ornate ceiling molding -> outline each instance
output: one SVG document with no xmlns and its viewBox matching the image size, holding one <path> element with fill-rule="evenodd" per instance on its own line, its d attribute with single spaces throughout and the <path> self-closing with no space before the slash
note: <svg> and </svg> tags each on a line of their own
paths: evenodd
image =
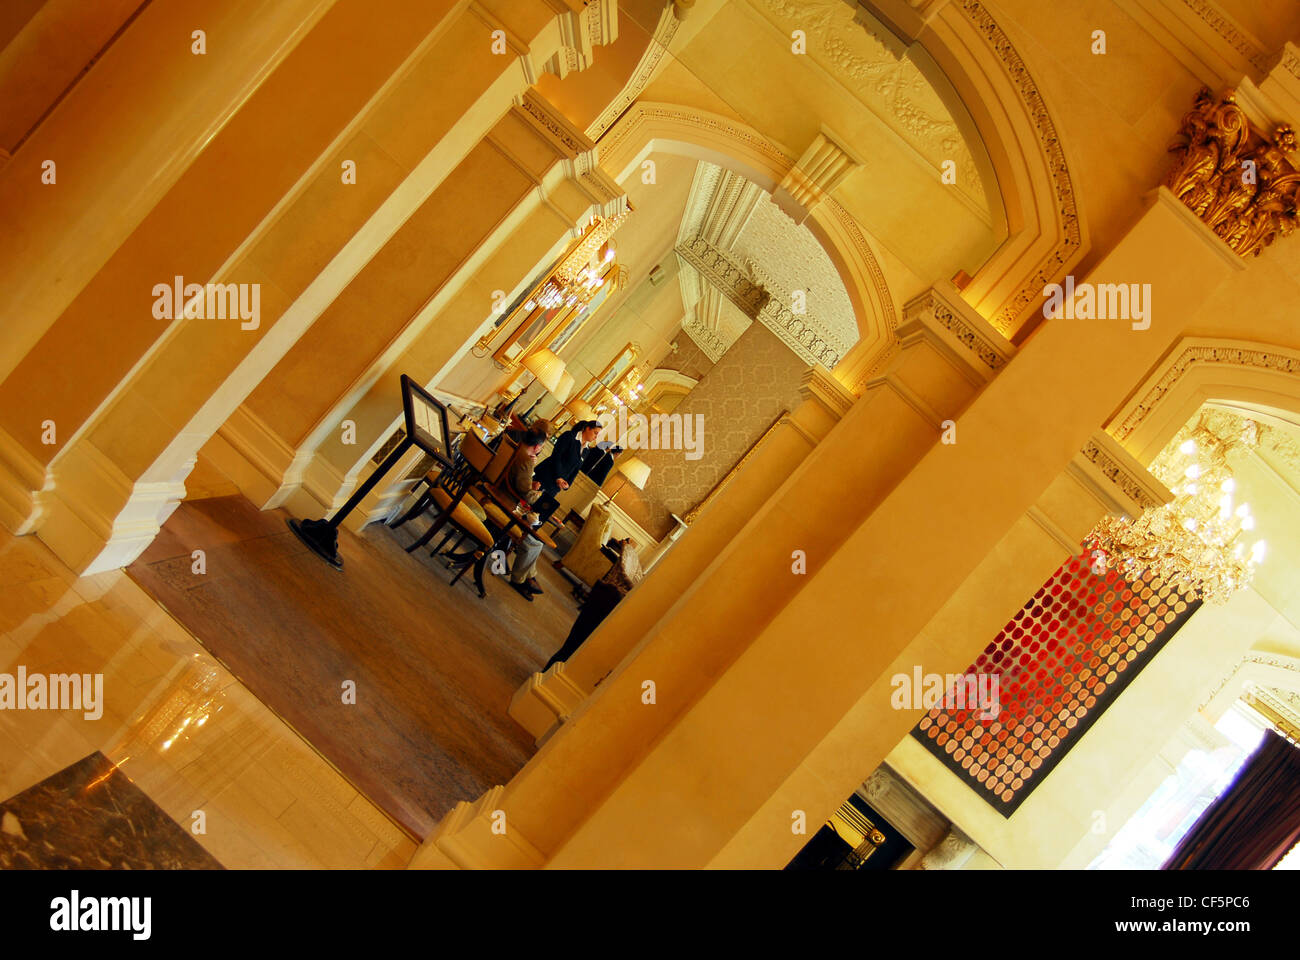
<svg viewBox="0 0 1300 960">
<path fill-rule="evenodd" d="M 1289 671 L 1297 675 L 1296 683 L 1300 687 L 1300 660 L 1286 655 L 1251 650 L 1247 652 L 1228 674 L 1221 678 L 1210 693 L 1201 702 L 1198 709 L 1205 710 L 1222 691 L 1240 672 L 1244 667 L 1255 665 Z"/>
<path fill-rule="evenodd" d="M 1243 691 L 1243 700 L 1267 718 L 1279 728 L 1282 733 L 1295 740 L 1300 740 L 1300 693 L 1292 690 L 1248 682 Z"/>
<path fill-rule="evenodd" d="M 1097 438 L 1088 440 L 1081 452 L 1083 458 L 1093 465 L 1118 489 L 1130 500 L 1137 504 L 1142 510 L 1159 508 L 1166 501 L 1152 494 L 1151 476 L 1144 469 L 1140 472 L 1147 475 L 1143 478 L 1110 450 L 1105 449 L 1104 443 Z"/>
<path fill-rule="evenodd" d="M 697 166 L 678 232 L 678 242 L 687 242 L 698 236 L 720 249 L 730 249 L 744 230 L 756 208 L 766 198 L 763 189 L 740 175 L 712 163 L 700 162 Z"/>
<path fill-rule="evenodd" d="M 698 318 L 696 314 L 691 314 L 682 322 L 682 329 L 696 344 L 712 363 L 716 364 L 730 347 L 730 343 L 721 336 L 717 331 L 710 328 Z"/>
<path fill-rule="evenodd" d="M 775 301 L 771 292 L 752 279 L 747 271 L 700 236 L 688 242 L 678 244 L 676 252 L 703 280 L 718 290 L 746 316 L 763 323 L 809 365 L 820 364 L 829 369 L 839 362 L 839 354 L 823 337 L 810 318 L 794 314 L 790 309 Z"/>
<path fill-rule="evenodd" d="M 1267 55 L 1254 39 L 1245 33 L 1216 5 L 1208 0 L 1183 0 L 1183 6 L 1251 64 L 1261 71 L 1266 73 L 1269 68 Z"/>
<path fill-rule="evenodd" d="M 623 113 L 635 102 L 661 65 L 681 21 L 674 11 L 673 5 L 669 4 L 664 9 L 648 46 L 633 73 L 620 92 L 589 126 L 586 133 L 593 140 L 599 140 Z"/>
<path fill-rule="evenodd" d="M 904 307 L 904 323 L 910 323 L 919 319 L 925 319 L 946 330 L 979 361 L 985 372 L 985 379 L 996 373 L 1007 363 L 1014 351 L 1010 344 L 995 339 L 996 333 L 963 302 L 955 288 L 951 288 L 951 296 L 944 296 L 937 284 L 909 301 Z M 982 324 L 986 330 L 978 329 Z"/>
<path fill-rule="evenodd" d="M 772 26 L 786 34 L 794 27 L 804 31 L 808 39 L 808 56 L 904 141 L 937 175 L 946 160 L 955 162 L 959 177 L 954 187 L 976 209 L 988 214 L 988 200 L 973 155 L 939 95 L 912 60 L 895 56 L 890 48 L 856 22 L 854 8 L 840 0 L 752 0 Z"/>
<path fill-rule="evenodd" d="M 597 145 L 601 162 L 620 176 L 625 175 L 650 141 L 681 143 L 716 151 L 720 160 L 734 162 L 726 168 L 754 181 L 760 189 L 774 189 L 796 163 L 793 159 L 751 128 L 715 114 L 677 105 L 639 102 L 632 106 Z M 822 240 L 844 287 L 850 291 L 851 304 L 860 304 L 865 317 L 857 319 L 856 326 L 878 344 L 882 354 L 890 348 L 900 318 L 884 272 L 858 222 L 836 201 L 828 196 L 813 213 Z M 683 230 L 682 241 L 690 239 Z"/>
</svg>

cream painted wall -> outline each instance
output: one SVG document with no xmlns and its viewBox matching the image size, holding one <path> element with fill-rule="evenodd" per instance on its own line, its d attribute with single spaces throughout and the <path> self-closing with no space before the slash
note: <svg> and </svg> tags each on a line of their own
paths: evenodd
<svg viewBox="0 0 1300 960">
<path fill-rule="evenodd" d="M 888 764 L 1004 868 L 1053 868 L 1063 866 L 1084 866 L 1148 796 L 1140 790 L 1125 794 L 1126 786 L 1146 771 L 1147 765 L 1242 657 L 1278 621 L 1278 613 L 1259 595 L 1247 589 L 1223 607 L 1203 606 L 1153 659 L 1010 818 L 1005 818 L 909 735 L 887 757 Z M 1108 828 L 1101 834 L 1091 833 L 1099 819 Z"/>
<path fill-rule="evenodd" d="M 1252 586 L 1223 607 L 1205 606 L 1192 617 L 1009 819 L 1004 818 L 909 736 L 889 756 L 888 763 L 984 849 L 993 862 L 1007 867 L 1085 867 L 1160 784 L 1182 755 L 1171 755 L 1168 746 L 1216 689 L 1230 681 L 1215 697 L 1218 716 L 1248 678 L 1236 674 L 1244 656 L 1260 653 L 1300 657 L 1300 494 L 1259 456 L 1238 450 L 1231 459 L 1237 485 L 1236 502 L 1249 503 L 1257 524 L 1245 542 L 1264 537 L 1270 548 Z"/>
</svg>

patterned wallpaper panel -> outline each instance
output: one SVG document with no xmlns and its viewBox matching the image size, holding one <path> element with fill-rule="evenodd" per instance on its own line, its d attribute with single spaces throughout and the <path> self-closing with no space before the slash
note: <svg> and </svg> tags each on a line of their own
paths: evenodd
<svg viewBox="0 0 1300 960">
<path fill-rule="evenodd" d="M 699 381 L 713 365 L 708 355 L 694 342 L 686 331 L 680 328 L 673 339 L 678 345 L 677 353 L 668 353 L 659 364 L 660 369 L 672 370 Z"/>
<path fill-rule="evenodd" d="M 799 386 L 807 365 L 761 323 L 753 323 L 673 412 L 687 416 L 703 416 L 703 457 L 687 461 L 682 450 L 649 450 L 636 452 L 652 469 L 644 492 L 626 484 L 615 500 L 647 532 L 660 539 L 673 529 L 672 513 L 682 516 L 709 493 L 783 411 L 790 410 L 800 402 Z"/>
</svg>

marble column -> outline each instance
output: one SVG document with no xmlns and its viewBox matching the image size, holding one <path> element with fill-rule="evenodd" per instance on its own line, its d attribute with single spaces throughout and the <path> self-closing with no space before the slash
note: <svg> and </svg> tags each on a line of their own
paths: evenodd
<svg viewBox="0 0 1300 960">
<path fill-rule="evenodd" d="M 21 401 L 6 404 L 0 428 L 18 416 L 23 436 L 0 432 L 0 484 L 5 522 L 18 529 L 35 529 L 64 561 L 82 573 L 128 564 L 150 540 L 178 502 L 197 451 L 463 160 L 541 69 L 566 70 L 589 60 L 593 19 L 572 4 L 432 4 L 403 0 L 408 31 L 392 31 L 364 3 L 342 0 L 249 99 L 95 279 L 96 296 L 79 298 L 57 324 L 77 346 L 70 351 L 33 352 L 0 391 Z M 193 282 L 242 283 L 260 292 L 260 316 L 253 322 L 149 318 L 152 283 L 176 275 Z M 70 388 L 58 392 L 60 445 L 36 446 L 28 381 L 54 375 Z M 504 54 L 494 50 L 494 30 L 508 37 Z M 197 216 L 204 230 L 179 229 Z M 466 256 L 439 246 L 440 256 Z M 354 69 L 338 70 L 339 61 L 354 62 Z M 355 182 L 344 176 L 355 163 Z M 331 349 L 326 360 L 347 354 Z"/>
</svg>

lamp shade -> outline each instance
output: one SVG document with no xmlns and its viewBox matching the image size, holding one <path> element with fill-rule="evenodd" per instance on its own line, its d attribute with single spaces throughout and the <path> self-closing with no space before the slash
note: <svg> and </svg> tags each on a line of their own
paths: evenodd
<svg viewBox="0 0 1300 960">
<path fill-rule="evenodd" d="M 627 480 L 643 491 L 651 473 L 651 467 L 636 456 L 631 456 L 619 462 L 616 468 L 619 472 L 623 473 Z"/>
<path fill-rule="evenodd" d="M 549 392 L 555 392 L 565 371 L 565 364 L 550 350 L 544 348 L 528 355 L 523 361 L 523 366 L 537 378 Z"/>
<path fill-rule="evenodd" d="M 590 404 L 580 397 L 576 397 L 565 404 L 565 409 L 571 414 L 575 421 L 586 421 L 596 419 L 595 413 Z"/>
<path fill-rule="evenodd" d="M 573 374 L 566 369 L 561 376 L 559 386 L 552 392 L 556 398 L 562 405 L 572 392 L 575 386 L 575 380 Z"/>
</svg>

